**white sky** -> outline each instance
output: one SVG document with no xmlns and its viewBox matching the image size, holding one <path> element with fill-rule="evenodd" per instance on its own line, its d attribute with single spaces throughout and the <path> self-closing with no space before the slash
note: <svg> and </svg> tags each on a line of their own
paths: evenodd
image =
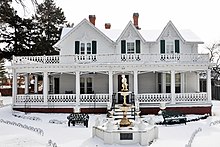
<svg viewBox="0 0 220 147">
<path fill-rule="evenodd" d="M 220 40 L 220 27 L 219 10 L 220 0 L 54 0 L 57 6 L 62 8 L 66 17 L 68 21 L 76 25 L 85 18 L 89 19 L 88 18 L 89 15 L 96 15 L 96 26 L 99 28 L 104 28 L 104 24 L 107 22 L 112 24 L 112 29 L 124 29 L 128 22 L 133 19 L 132 17 L 134 12 L 139 13 L 139 26 L 144 30 L 154 29 L 158 29 L 162 30 L 170 19 L 179 30 L 184 29 L 189 29 L 191 30 L 206 43 L 203 46 L 214 42 Z M 29 0 L 24 0 L 28 6 L 28 10 L 34 10 Z M 20 15 L 24 15 L 23 11 L 20 7 Z M 44 0 L 39 0 L 37 1 L 41 2 Z"/>
</svg>

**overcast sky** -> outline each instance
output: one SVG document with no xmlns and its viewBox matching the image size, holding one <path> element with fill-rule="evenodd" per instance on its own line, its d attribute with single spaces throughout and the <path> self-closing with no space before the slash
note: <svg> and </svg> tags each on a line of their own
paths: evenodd
<svg viewBox="0 0 220 147">
<path fill-rule="evenodd" d="M 132 17 L 134 12 L 139 13 L 139 26 L 144 30 L 154 29 L 158 30 L 158 29 L 162 30 L 170 19 L 179 30 L 184 29 L 190 29 L 207 44 L 220 40 L 220 1 L 218 0 L 54 0 L 57 6 L 61 7 L 63 10 L 67 20 L 68 21 L 76 25 L 85 18 L 89 19 L 88 18 L 89 15 L 96 15 L 96 26 L 99 28 L 104 28 L 104 23 L 111 23 L 113 29 L 124 29 L 130 20 L 133 21 Z M 33 9 L 31 4 L 28 2 L 31 0 L 25 0 L 29 11 Z M 22 9 L 19 15 L 24 15 Z M 44 0 L 39 0 L 37 1 L 41 2 Z M 19 7 L 16 8 L 20 9 Z"/>
</svg>

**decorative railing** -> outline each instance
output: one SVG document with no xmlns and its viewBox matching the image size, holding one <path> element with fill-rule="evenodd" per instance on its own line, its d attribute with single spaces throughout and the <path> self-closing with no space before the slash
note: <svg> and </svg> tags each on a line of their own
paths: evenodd
<svg viewBox="0 0 220 147">
<path fill-rule="evenodd" d="M 168 103 L 172 102 L 171 93 L 146 93 L 142 94 L 137 94 L 135 97 L 135 102 L 138 108 L 139 104 L 159 103 L 163 102 Z M 176 103 L 189 103 L 193 102 L 197 103 L 206 102 L 208 101 L 207 94 L 208 93 L 178 93 L 174 94 L 175 98 L 174 97 Z M 111 103 L 110 96 L 109 94 L 80 94 L 79 101 L 81 103 L 104 103 L 109 104 Z M 61 103 L 66 104 L 71 103 L 75 103 L 77 102 L 76 98 L 76 94 L 49 94 L 47 97 L 47 103 L 52 103 L 57 104 Z M 33 104 L 44 103 L 44 99 L 43 94 L 29 94 L 25 95 L 23 94 L 21 95 L 17 95 L 15 99 L 15 103 L 20 104 Z"/>
<path fill-rule="evenodd" d="M 59 55 L 55 55 L 53 56 L 23 56 L 13 57 L 13 64 L 57 64 L 61 61 L 59 61 L 60 56 Z"/>
<path fill-rule="evenodd" d="M 23 56 L 13 57 L 13 64 L 63 64 L 67 64 L 98 63 L 116 63 L 133 62 L 148 63 L 169 62 L 179 62 L 204 63 L 208 63 L 209 61 L 209 55 L 207 54 L 180 54 L 174 53 L 176 54 L 94 54 L 84 55 L 86 54 L 80 55 L 66 55 L 46 56 Z"/>
<path fill-rule="evenodd" d="M 166 102 L 170 102 L 171 100 L 171 94 L 161 93 L 162 94 L 147 93 L 145 94 L 139 94 L 138 93 L 137 98 L 140 104 L 141 103 L 155 103 Z"/>
<path fill-rule="evenodd" d="M 110 94 L 81 94 L 80 97 L 80 103 L 106 103 L 110 102 L 109 95 Z"/>
<path fill-rule="evenodd" d="M 28 94 L 24 95 L 17 95 L 15 99 L 15 103 L 43 103 L 44 101 L 43 95 L 41 94 Z"/>
<path fill-rule="evenodd" d="M 207 93 L 178 93 L 180 94 L 175 94 L 175 101 L 178 102 L 207 102 L 208 100 Z"/>
<path fill-rule="evenodd" d="M 71 103 L 72 101 L 72 103 L 76 102 L 76 95 L 74 94 L 52 94 L 48 95 L 48 102 L 55 103 Z"/>
</svg>

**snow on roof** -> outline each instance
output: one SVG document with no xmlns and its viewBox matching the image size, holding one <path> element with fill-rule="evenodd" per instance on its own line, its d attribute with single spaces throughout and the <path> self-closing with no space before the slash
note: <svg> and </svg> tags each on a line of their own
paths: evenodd
<svg viewBox="0 0 220 147">
<path fill-rule="evenodd" d="M 60 39 L 62 39 L 69 31 L 73 29 L 74 28 L 68 28 L 66 27 L 62 29 L 61 35 Z"/>
<path fill-rule="evenodd" d="M 188 29 L 186 30 L 181 30 L 179 31 L 182 36 L 186 41 L 191 42 L 198 42 L 203 43 L 203 41 L 195 34 L 190 30 Z"/>
<path fill-rule="evenodd" d="M 102 32 L 113 41 L 116 41 L 122 32 L 124 30 L 118 30 L 114 29 L 116 30 L 112 29 L 101 29 L 103 30 L 99 30 Z"/>
<path fill-rule="evenodd" d="M 162 31 L 160 30 L 138 30 L 144 39 L 148 42 L 152 42 L 156 41 L 159 36 L 160 35 Z M 186 30 L 179 30 L 179 32 L 182 36 L 186 42 L 196 42 L 203 43 L 203 41 L 195 34 L 190 30 L 188 29 Z M 113 41 L 116 41 L 122 32 L 124 30 L 108 29 L 101 29 L 100 31 L 102 32 Z M 74 28 L 64 28 L 62 29 L 61 38 L 62 38 L 72 29 Z"/>
<path fill-rule="evenodd" d="M 155 42 L 159 36 L 162 31 L 160 30 L 139 30 L 140 33 L 147 42 Z"/>
</svg>

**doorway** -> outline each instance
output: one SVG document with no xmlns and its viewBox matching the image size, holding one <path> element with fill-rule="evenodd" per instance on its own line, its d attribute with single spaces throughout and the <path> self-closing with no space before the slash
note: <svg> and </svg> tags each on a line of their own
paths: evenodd
<svg viewBox="0 0 220 147">
<path fill-rule="evenodd" d="M 59 94 L 59 87 L 60 83 L 59 82 L 59 78 L 54 78 L 54 92 L 55 94 Z"/>
</svg>

